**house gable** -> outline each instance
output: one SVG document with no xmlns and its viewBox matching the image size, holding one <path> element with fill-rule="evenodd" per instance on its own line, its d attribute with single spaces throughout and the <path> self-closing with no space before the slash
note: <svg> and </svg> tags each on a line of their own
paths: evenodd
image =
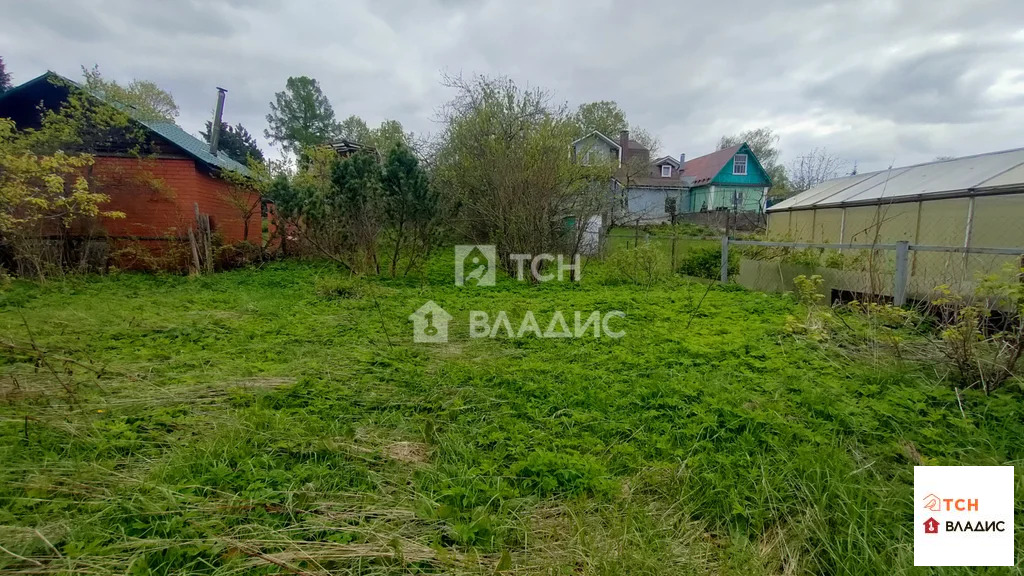
<svg viewBox="0 0 1024 576">
<path fill-rule="evenodd" d="M 679 162 L 670 156 L 664 156 L 655 160 L 652 164 L 650 175 L 653 178 L 679 178 L 678 170 L 679 166 Z"/>
<path fill-rule="evenodd" d="M 594 131 L 589 134 L 574 141 L 571 145 L 574 158 L 581 164 L 594 164 L 610 162 L 616 166 L 620 165 L 620 148 L 617 143 L 598 131 Z"/>
<path fill-rule="evenodd" d="M 763 187 L 770 187 L 772 182 L 747 144 L 744 143 L 729 157 L 713 179 L 711 183 L 715 185 L 741 185 Z M 746 155 L 746 165 L 745 174 L 735 174 L 736 155 Z"/>
</svg>

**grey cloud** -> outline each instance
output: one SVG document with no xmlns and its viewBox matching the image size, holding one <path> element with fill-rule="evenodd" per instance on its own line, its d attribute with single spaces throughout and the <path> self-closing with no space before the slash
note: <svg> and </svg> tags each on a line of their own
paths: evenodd
<svg viewBox="0 0 1024 576">
<path fill-rule="evenodd" d="M 356 113 L 372 124 L 391 117 L 417 133 L 436 131 L 433 111 L 452 95 L 439 84 L 440 71 L 509 75 L 519 83 L 545 87 L 570 105 L 601 99 L 616 99 L 632 121 L 659 136 L 666 154 L 694 156 L 712 151 L 721 135 L 766 125 L 779 131 L 784 162 L 821 145 L 867 169 L 927 160 L 937 155 L 974 153 L 1022 145 L 1015 127 L 1024 123 L 1022 76 L 1024 3 L 1014 0 L 921 0 L 886 2 L 796 0 L 782 6 L 751 0 L 720 3 L 632 2 L 621 0 L 594 0 L 566 2 L 485 0 L 378 1 L 168 0 L 159 3 L 130 0 L 0 0 L 0 53 L 19 82 L 49 69 L 77 78 L 80 65 L 98 63 L 106 76 L 123 80 L 147 77 L 173 92 L 182 110 L 178 123 L 196 133 L 210 116 L 217 85 L 230 89 L 225 117 L 261 135 L 268 103 L 291 74 L 318 78 L 340 118 Z"/>
<path fill-rule="evenodd" d="M 75 10 L 71 3 L 60 0 L 39 0 L 35 2 L 20 2 L 16 0 L 7 0 L 0 3 L 0 14 L 4 14 L 4 20 L 0 22 L 0 29 L 7 33 L 16 33 L 25 37 L 39 39 L 37 33 L 52 34 L 62 39 L 73 41 L 88 41 L 105 36 L 110 33 L 109 27 L 99 13 L 92 10 Z"/>
<path fill-rule="evenodd" d="M 817 104 L 849 108 L 855 112 L 892 120 L 914 123 L 964 123 L 992 118 L 996 111 L 984 108 L 984 94 L 978 88 L 990 85 L 994 78 L 991 72 L 983 74 L 980 78 L 973 74 L 979 64 L 995 55 L 1014 48 L 1010 42 L 949 47 L 895 60 L 875 70 L 866 65 L 826 78 L 808 88 L 806 95 Z"/>
</svg>

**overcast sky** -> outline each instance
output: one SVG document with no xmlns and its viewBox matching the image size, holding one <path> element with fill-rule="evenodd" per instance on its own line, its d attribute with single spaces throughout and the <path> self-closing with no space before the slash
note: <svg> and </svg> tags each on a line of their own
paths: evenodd
<svg viewBox="0 0 1024 576">
<path fill-rule="evenodd" d="M 787 1 L 784 8 L 765 1 L 681 2 L 402 0 L 335 1 L 211 0 L 0 0 L 0 52 L 17 84 L 50 69 L 79 80 L 81 65 L 98 64 L 106 77 L 126 81 L 135 77 L 153 80 L 173 94 L 181 109 L 179 124 L 195 134 L 212 114 L 217 85 L 229 89 L 224 120 L 242 123 L 261 139 L 269 102 L 291 74 L 318 78 L 340 119 L 355 113 L 372 125 L 391 117 L 417 133 L 435 132 L 434 110 L 452 95 L 438 83 L 442 71 L 509 75 L 519 83 L 546 88 L 571 105 L 602 99 L 617 100 L 631 121 L 660 137 L 663 153 L 693 157 L 713 151 L 719 136 L 766 125 L 777 131 L 785 163 L 819 145 L 867 170 L 926 161 L 941 155 L 964 155 L 1024 146 L 1024 0 Z"/>
</svg>

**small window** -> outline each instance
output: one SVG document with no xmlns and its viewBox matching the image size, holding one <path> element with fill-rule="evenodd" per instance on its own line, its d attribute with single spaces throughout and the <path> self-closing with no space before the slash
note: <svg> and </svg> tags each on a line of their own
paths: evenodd
<svg viewBox="0 0 1024 576">
<path fill-rule="evenodd" d="M 665 214 L 676 214 L 676 205 L 677 197 L 665 197 Z"/>
<path fill-rule="evenodd" d="M 588 149 L 584 155 L 583 161 L 583 165 L 588 166 L 591 164 L 591 151 L 589 150 Z"/>
<path fill-rule="evenodd" d="M 672 169 L 671 165 L 661 165 L 661 176 L 664 177 L 670 177 L 671 175 L 671 169 Z"/>
<path fill-rule="evenodd" d="M 733 175 L 747 175 L 747 154 L 737 154 L 734 158 L 734 166 Z"/>
</svg>

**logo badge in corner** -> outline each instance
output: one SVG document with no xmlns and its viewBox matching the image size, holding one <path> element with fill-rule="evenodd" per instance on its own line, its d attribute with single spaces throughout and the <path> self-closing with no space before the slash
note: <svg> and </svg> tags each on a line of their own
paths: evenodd
<svg viewBox="0 0 1024 576">
<path fill-rule="evenodd" d="M 914 471 L 914 566 L 1014 566 L 1014 470 L 1012 466 L 915 466 Z"/>
</svg>

